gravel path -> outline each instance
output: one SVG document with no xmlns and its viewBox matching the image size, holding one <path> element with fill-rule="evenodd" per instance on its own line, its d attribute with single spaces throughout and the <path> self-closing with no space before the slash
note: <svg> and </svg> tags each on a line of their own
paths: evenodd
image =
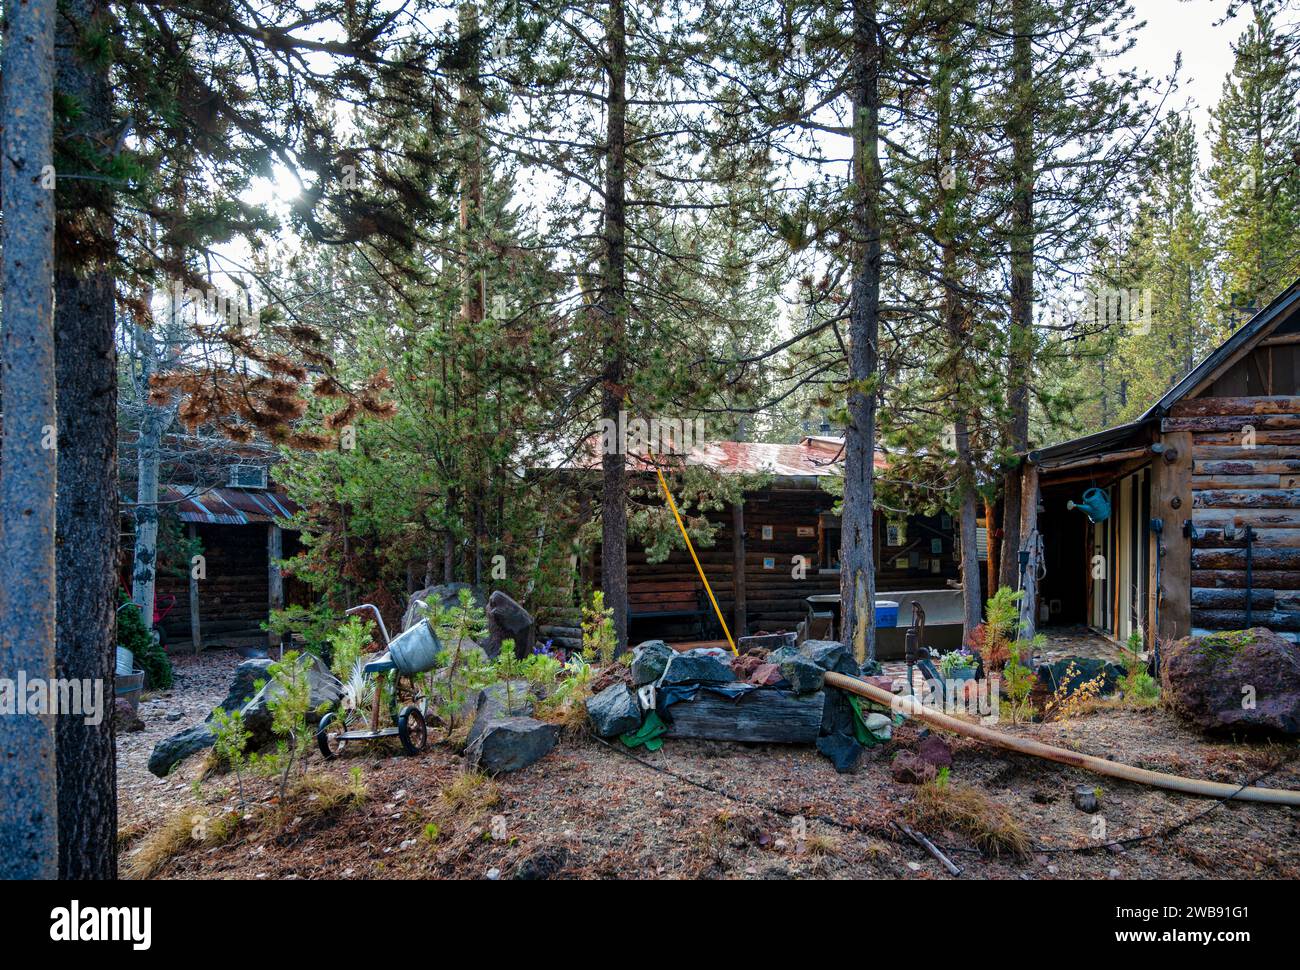
<svg viewBox="0 0 1300 970">
<path fill-rule="evenodd" d="M 157 820 L 188 800 L 192 777 L 201 758 L 190 759 L 168 778 L 159 779 L 148 771 L 147 762 L 157 742 L 203 720 L 224 697 L 232 679 L 234 669 L 244 658 L 231 648 L 212 648 L 197 656 L 185 654 L 172 656 L 176 679 L 171 689 L 144 695 L 137 711 L 145 726 L 144 730 L 131 733 L 119 733 L 116 739 L 119 831 Z"/>
</svg>

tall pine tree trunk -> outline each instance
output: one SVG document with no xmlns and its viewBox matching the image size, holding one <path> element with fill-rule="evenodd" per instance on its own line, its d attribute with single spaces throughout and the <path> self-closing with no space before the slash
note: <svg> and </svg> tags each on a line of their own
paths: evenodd
<svg viewBox="0 0 1300 970">
<path fill-rule="evenodd" d="M 853 124 L 854 182 L 852 190 L 853 260 L 849 316 L 849 369 L 848 422 L 845 434 L 844 494 L 842 508 L 841 589 L 843 639 L 859 662 L 875 659 L 873 489 L 879 291 L 881 259 L 879 200 L 880 184 L 878 150 L 879 105 L 878 100 L 879 56 L 875 0 L 855 0 L 853 7 L 853 45 L 851 69 Z"/>
<path fill-rule="evenodd" d="M 624 0 L 609 0 L 607 31 L 607 137 L 605 154 L 604 241 L 604 276 L 598 313 L 608 338 L 603 376 L 601 417 L 619 427 L 619 412 L 624 406 L 624 382 L 627 310 L 626 289 L 626 209 L 625 205 L 626 123 L 626 38 Z M 627 596 L 627 525 L 625 457 L 621 441 L 612 453 L 602 453 L 602 585 L 606 606 L 612 609 L 619 652 L 627 648 L 628 639 Z"/>
<path fill-rule="evenodd" d="M 55 0 L 30 0 L 7 4 L 3 59 L 3 96 L 0 105 L 0 207 L 3 211 L 3 438 L 0 466 L 0 676 L 14 683 L 21 677 L 50 682 L 55 674 L 56 601 L 55 596 L 56 486 L 56 371 L 52 316 L 54 193 L 47 176 L 52 172 L 53 55 L 56 12 Z M 0 717 L 0 879 L 53 878 L 57 871 L 56 721 L 73 719 L 23 711 Z"/>
<path fill-rule="evenodd" d="M 1032 0 L 1012 0 L 1013 42 L 1012 61 L 1011 126 L 1014 180 L 1010 240 L 1010 345 L 1008 357 L 1008 404 L 1011 414 L 1007 445 L 1018 454 L 1028 449 L 1031 371 L 1033 364 L 1034 189 L 1033 110 Z M 1000 585 L 1016 587 L 1021 539 L 1021 471 L 1017 460 L 1004 475 L 1003 547 L 1001 560 Z"/>
<path fill-rule="evenodd" d="M 118 538 L 115 357 L 112 198 L 103 181 L 86 180 L 76 183 L 78 195 L 61 217 L 69 228 L 61 233 L 55 276 L 55 317 L 58 394 L 58 600 L 57 665 L 60 677 L 104 683 L 107 709 L 100 724 L 87 724 L 83 718 L 61 717 L 58 722 L 59 871 L 62 878 L 113 878 L 116 874 L 116 782 L 111 686 L 114 681 L 115 597 Z M 103 31 L 109 12 L 102 0 L 66 0 L 60 20 L 58 74 L 60 94 L 74 98 L 81 109 L 72 135 L 98 146 L 111 142 L 111 103 L 106 66 L 81 61 L 80 31 Z"/>
</svg>

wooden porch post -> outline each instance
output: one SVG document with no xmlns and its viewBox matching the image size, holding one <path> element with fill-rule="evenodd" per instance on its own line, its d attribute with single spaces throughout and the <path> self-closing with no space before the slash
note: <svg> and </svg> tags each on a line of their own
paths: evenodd
<svg viewBox="0 0 1300 970">
<path fill-rule="evenodd" d="M 283 556 L 282 541 L 282 529 L 273 522 L 268 528 L 268 612 L 284 609 L 283 581 L 282 573 L 278 561 Z M 268 640 L 274 642 L 276 636 L 272 633 L 268 633 Z"/>
<path fill-rule="evenodd" d="M 1040 561 L 1035 553 L 1036 544 L 1039 536 L 1037 510 L 1040 492 L 1038 467 L 1030 462 L 1025 462 L 1022 467 L 1021 507 L 1020 514 L 1020 533 L 1023 549 L 1030 551 L 1030 558 L 1023 577 L 1021 610 L 1023 637 L 1029 640 L 1035 635 L 1038 618 L 1037 593 L 1037 573 Z"/>
<path fill-rule="evenodd" d="M 198 581 L 194 574 L 193 565 L 190 563 L 188 571 L 189 605 L 191 636 L 193 650 L 196 655 L 201 652 L 201 625 L 199 607 L 199 596 Z M 188 534 L 192 548 L 197 538 L 197 529 L 195 523 L 188 523 Z"/>
<path fill-rule="evenodd" d="M 745 530 L 743 509 L 744 503 L 742 499 L 733 504 L 733 564 L 734 624 L 737 638 L 747 635 L 746 571 Z"/>
<path fill-rule="evenodd" d="M 1159 589 L 1155 591 L 1154 611 L 1160 615 L 1155 633 L 1162 640 L 1169 641 L 1189 635 L 1191 630 L 1191 540 L 1183 532 L 1184 522 L 1192 519 L 1191 477 L 1193 457 L 1192 432 L 1170 432 L 1163 435 L 1164 453 L 1153 462 L 1151 515 L 1163 519 L 1163 530 L 1156 542 L 1156 551 L 1161 554 L 1159 560 L 1160 578 Z"/>
</svg>

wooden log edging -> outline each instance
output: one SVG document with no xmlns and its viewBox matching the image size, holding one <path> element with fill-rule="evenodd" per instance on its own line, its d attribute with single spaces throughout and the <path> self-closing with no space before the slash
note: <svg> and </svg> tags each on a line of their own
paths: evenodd
<svg viewBox="0 0 1300 970">
<path fill-rule="evenodd" d="M 1242 786 L 1189 778 L 1143 769 L 1072 751 L 1029 739 L 1015 737 L 978 724 L 969 723 L 926 707 L 913 697 L 895 695 L 855 678 L 833 672 L 825 673 L 825 683 L 889 707 L 939 729 L 967 736 L 991 745 L 1119 779 L 1194 795 L 1241 801 L 1300 806 L 1300 791 Z"/>
</svg>

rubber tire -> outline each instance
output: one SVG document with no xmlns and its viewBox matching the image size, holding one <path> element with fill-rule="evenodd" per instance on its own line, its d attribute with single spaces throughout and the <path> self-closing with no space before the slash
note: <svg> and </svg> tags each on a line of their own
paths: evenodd
<svg viewBox="0 0 1300 970">
<path fill-rule="evenodd" d="M 407 755 L 416 755 L 424 751 L 427 746 L 427 725 L 424 717 L 418 708 L 413 705 L 408 705 L 400 713 L 397 720 L 398 733 L 403 749 Z"/>
<path fill-rule="evenodd" d="M 336 712 L 329 712 L 321 719 L 316 736 L 320 752 L 326 760 L 332 760 L 344 749 L 340 748 L 338 752 L 331 749 L 327 730 L 339 718 Z"/>
</svg>

